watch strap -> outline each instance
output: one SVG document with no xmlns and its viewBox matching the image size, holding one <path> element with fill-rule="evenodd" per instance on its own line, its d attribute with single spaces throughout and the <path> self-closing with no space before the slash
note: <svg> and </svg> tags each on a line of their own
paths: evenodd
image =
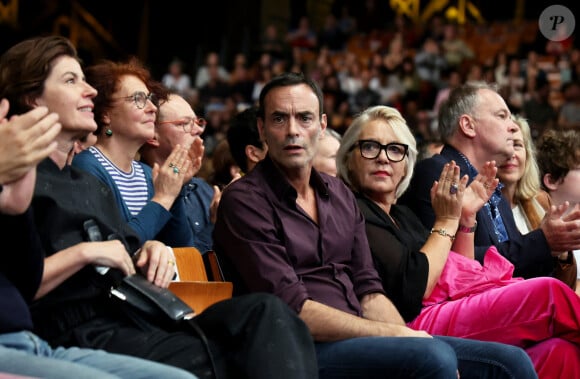
<svg viewBox="0 0 580 379">
<path fill-rule="evenodd" d="M 477 221 L 475 221 L 475 223 L 472 227 L 468 227 L 463 225 L 459 225 L 458 230 L 458 232 L 467 233 L 473 233 L 476 231 L 477 225 Z"/>
</svg>

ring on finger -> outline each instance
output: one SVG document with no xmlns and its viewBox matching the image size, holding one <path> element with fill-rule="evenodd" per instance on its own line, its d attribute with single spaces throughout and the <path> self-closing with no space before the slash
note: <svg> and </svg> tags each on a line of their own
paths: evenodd
<svg viewBox="0 0 580 379">
<path fill-rule="evenodd" d="M 173 167 L 173 171 L 175 174 L 179 174 L 180 171 L 178 167 L 174 165 Z"/>
<path fill-rule="evenodd" d="M 450 186 L 449 191 L 450 194 L 456 194 L 458 191 L 458 187 L 457 183 L 453 182 Z"/>
<path fill-rule="evenodd" d="M 170 168 L 177 167 L 173 164 L 175 163 L 169 163 L 169 166 Z"/>
<path fill-rule="evenodd" d="M 174 265 L 177 263 L 173 260 L 168 260 L 168 264 L 170 265 Z"/>
</svg>

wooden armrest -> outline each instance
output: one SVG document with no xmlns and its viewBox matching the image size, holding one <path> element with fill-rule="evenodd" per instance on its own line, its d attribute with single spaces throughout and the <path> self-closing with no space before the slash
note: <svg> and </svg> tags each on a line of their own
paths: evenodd
<svg viewBox="0 0 580 379">
<path fill-rule="evenodd" d="M 179 272 L 180 279 L 183 281 L 207 281 L 208 279 L 206 272 L 202 255 L 195 247 L 182 247 L 178 248 L 172 248 L 176 259 L 177 268 Z"/>
<path fill-rule="evenodd" d="M 204 263 L 206 268 L 206 273 L 209 280 L 216 281 L 225 281 L 223 272 L 221 268 L 217 254 L 212 250 L 208 250 L 203 256 Z"/>
<path fill-rule="evenodd" d="M 179 282 L 171 282 L 168 289 L 170 290 L 187 304 L 198 314 L 202 313 L 207 308 L 215 303 L 232 297 L 233 289 L 233 282 L 217 282 L 195 281 L 183 281 Z"/>
</svg>

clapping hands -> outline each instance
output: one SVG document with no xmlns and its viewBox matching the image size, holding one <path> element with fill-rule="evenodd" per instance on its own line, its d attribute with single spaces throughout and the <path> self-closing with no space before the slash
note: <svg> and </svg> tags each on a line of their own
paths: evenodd
<svg viewBox="0 0 580 379">
<path fill-rule="evenodd" d="M 157 202 L 168 210 L 170 209 L 180 192 L 184 182 L 184 175 L 188 174 L 191 164 L 188 154 L 188 150 L 180 145 L 177 144 L 161 168 L 158 164 L 154 164 L 152 175 L 155 189 L 155 194 L 152 200 Z"/>
<path fill-rule="evenodd" d="M 477 211 L 489 200 L 499 183 L 499 179 L 497 177 L 496 179 L 497 169 L 495 161 L 488 161 L 477 176 L 467 187 L 463 197 L 461 218 L 462 218 L 461 224 L 466 225 L 473 225 Z"/>
<path fill-rule="evenodd" d="M 431 190 L 431 198 L 433 209 L 437 219 L 447 219 L 458 220 L 461 214 L 462 204 L 468 179 L 467 175 L 460 179 L 460 169 L 453 160 L 445 165 L 441 173 L 439 180 L 435 182 Z"/>
</svg>

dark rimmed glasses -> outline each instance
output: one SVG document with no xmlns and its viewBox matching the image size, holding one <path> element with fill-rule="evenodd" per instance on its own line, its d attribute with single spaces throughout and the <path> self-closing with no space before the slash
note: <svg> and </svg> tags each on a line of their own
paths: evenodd
<svg viewBox="0 0 580 379">
<path fill-rule="evenodd" d="M 156 107 L 158 105 L 158 101 L 157 96 L 153 93 L 151 93 L 147 94 L 141 91 L 140 91 L 128 96 L 120 98 L 127 101 L 133 101 L 138 109 L 142 109 L 146 106 L 147 100 L 151 101 Z"/>
<path fill-rule="evenodd" d="M 400 143 L 389 143 L 385 145 L 373 140 L 359 140 L 356 144 L 352 146 L 350 150 L 352 150 L 356 147 L 358 147 L 360 151 L 361 157 L 368 159 L 376 159 L 380 154 L 383 149 L 386 153 L 387 157 L 391 162 L 399 162 L 404 159 L 408 152 L 408 145 Z"/>
<path fill-rule="evenodd" d="M 190 133 L 194 124 L 203 130 L 207 124 L 207 120 L 200 118 L 186 117 L 179 120 L 172 120 L 159 122 L 158 125 L 169 124 L 176 125 L 174 126 L 182 127 L 185 133 Z"/>
</svg>

